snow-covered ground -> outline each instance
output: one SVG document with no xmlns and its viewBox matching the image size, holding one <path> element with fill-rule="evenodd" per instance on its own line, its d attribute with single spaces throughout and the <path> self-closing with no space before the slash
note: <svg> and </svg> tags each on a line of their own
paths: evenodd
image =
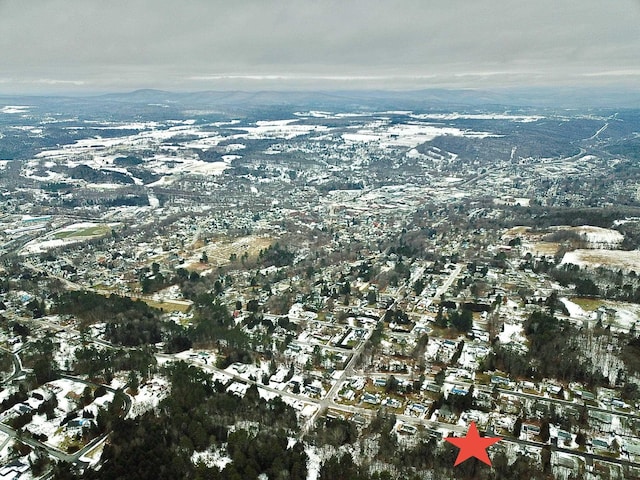
<svg viewBox="0 0 640 480">
<path fill-rule="evenodd" d="M 592 318 L 594 312 L 588 312 L 578 305 L 567 298 L 564 297 L 559 299 L 565 306 L 569 312 L 570 317 L 579 318 Z"/>
<path fill-rule="evenodd" d="M 7 114 L 18 114 L 27 113 L 28 111 L 31 107 L 30 106 L 18 105 L 8 105 L 1 108 L 0 109 L 0 113 Z"/>
<path fill-rule="evenodd" d="M 157 292 L 152 295 L 152 299 L 157 301 L 178 300 L 183 300 L 183 297 L 179 285 L 173 285 Z M 190 304 L 193 302 L 187 302 Z"/>
<path fill-rule="evenodd" d="M 26 245 L 20 252 L 20 255 L 36 254 L 43 253 L 49 250 L 80 241 L 78 238 L 74 239 L 70 239 L 58 239 L 39 241 L 35 241 Z"/>
<path fill-rule="evenodd" d="M 381 147 L 408 147 L 412 148 L 432 140 L 439 136 L 455 136 L 477 138 L 484 138 L 496 135 L 486 132 L 465 131 L 454 127 L 445 127 L 422 123 L 397 124 L 389 127 L 384 121 L 382 124 L 371 124 L 364 128 L 358 130 L 354 133 L 346 133 L 342 134 L 342 138 L 346 141 L 354 143 L 365 142 L 379 142 Z"/>
<path fill-rule="evenodd" d="M 640 251 L 636 250 L 630 251 L 595 249 L 578 249 L 566 253 L 562 259 L 561 264 L 571 264 L 595 268 L 600 266 L 631 271 L 640 272 Z"/>
<path fill-rule="evenodd" d="M 76 409 L 78 404 L 78 399 L 81 397 L 86 385 L 69 379 L 57 379 L 44 385 L 56 394 L 58 402 L 58 409 L 66 413 L 70 412 Z"/>
<path fill-rule="evenodd" d="M 291 139 L 298 136 L 308 134 L 312 132 L 321 132 L 328 131 L 328 127 L 320 125 L 308 125 L 294 124 L 300 119 L 286 119 L 288 120 L 264 121 L 258 121 L 255 127 L 232 127 L 236 130 L 246 131 L 247 133 L 244 138 L 251 139 L 279 138 L 284 139 Z"/>
<path fill-rule="evenodd" d="M 316 447 L 310 446 L 305 446 L 305 452 L 308 458 L 307 465 L 307 480 L 317 480 L 319 476 L 320 470 L 322 463 L 322 457 L 318 453 Z"/>
<path fill-rule="evenodd" d="M 510 323 L 504 322 L 504 331 L 500 332 L 498 336 L 502 344 L 517 343 L 524 346 L 526 339 L 523 328 L 522 324 L 518 323 Z"/>
<path fill-rule="evenodd" d="M 201 462 L 205 464 L 208 467 L 216 467 L 222 471 L 228 464 L 232 462 L 231 458 L 219 450 L 217 449 L 211 449 L 203 452 L 194 452 L 191 457 L 191 462 L 195 465 Z"/>
<path fill-rule="evenodd" d="M 84 241 L 88 239 L 103 235 L 106 230 L 100 230 L 94 228 L 104 226 L 105 229 L 119 225 L 119 223 L 100 224 L 92 222 L 82 222 L 73 224 L 52 232 L 41 238 L 37 238 L 26 244 L 20 252 L 20 255 L 25 255 L 42 253 L 58 247 Z M 61 234 L 68 235 L 61 238 L 55 238 Z M 83 231 L 87 231 L 87 235 L 80 235 Z M 74 236 L 73 232 L 78 232 Z M 92 231 L 88 229 L 95 229 L 96 230 Z"/>
<path fill-rule="evenodd" d="M 552 228 L 555 230 L 567 230 L 576 233 L 588 243 L 589 243 L 591 247 L 609 249 L 618 247 L 624 239 L 624 235 L 616 230 L 587 225 L 581 225 L 583 226 L 571 227 L 561 226 Z"/>
<path fill-rule="evenodd" d="M 507 120 L 519 123 L 525 123 L 534 122 L 543 119 L 547 117 L 536 115 L 518 115 L 505 113 L 501 114 L 496 114 L 492 113 L 482 114 L 450 113 L 427 113 L 423 114 L 415 114 L 409 115 L 413 118 L 427 120 L 456 120 L 460 119 L 479 120 Z"/>
<path fill-rule="evenodd" d="M 141 384 L 136 395 L 131 396 L 132 402 L 131 410 L 130 410 L 126 418 L 134 418 L 158 406 L 161 400 L 162 400 L 168 396 L 170 390 L 170 386 L 167 380 L 159 376 L 154 376 L 153 378 L 143 384 Z"/>
</svg>

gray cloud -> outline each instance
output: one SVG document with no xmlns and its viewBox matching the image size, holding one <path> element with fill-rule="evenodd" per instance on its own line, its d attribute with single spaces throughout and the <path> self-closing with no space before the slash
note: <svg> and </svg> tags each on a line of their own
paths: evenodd
<svg viewBox="0 0 640 480">
<path fill-rule="evenodd" d="M 418 88 L 433 86 L 475 86 L 554 83 L 570 84 L 595 82 L 640 84 L 640 3 L 636 0 L 532 0 L 234 0 L 109 0 L 0 0 L 0 91 L 63 89 L 108 90 L 150 87 L 188 90 L 206 88 L 357 88 L 361 87 Z"/>
</svg>

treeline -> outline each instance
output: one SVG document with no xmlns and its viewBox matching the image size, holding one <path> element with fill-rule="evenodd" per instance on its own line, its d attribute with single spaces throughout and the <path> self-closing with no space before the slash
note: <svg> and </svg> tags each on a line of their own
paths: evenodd
<svg viewBox="0 0 640 480">
<path fill-rule="evenodd" d="M 129 176 L 118 171 L 102 169 L 95 169 L 86 165 L 79 165 L 71 168 L 60 166 L 53 167 L 53 171 L 60 171 L 60 173 L 67 173 L 72 179 L 82 179 L 89 182 L 96 183 L 134 184 L 134 180 Z"/>
<path fill-rule="evenodd" d="M 590 225 L 605 228 L 610 228 L 616 220 L 640 216 L 640 208 L 636 207 L 581 207 L 573 208 L 540 206 L 532 205 L 531 207 L 505 208 L 508 212 L 509 225 L 504 226 L 526 225 L 538 228 L 547 228 L 552 226 L 567 225 L 573 226 Z"/>
<path fill-rule="evenodd" d="M 118 195 L 106 197 L 104 195 L 100 197 L 90 197 L 74 196 L 73 198 L 65 199 L 61 202 L 61 206 L 66 208 L 85 207 L 83 206 L 99 205 L 108 207 L 127 206 L 149 206 L 149 199 L 147 193 L 137 194 Z"/>
<path fill-rule="evenodd" d="M 563 286 L 575 285 L 575 290 L 578 295 L 589 296 L 598 296 L 606 299 L 626 301 L 640 304 L 640 278 L 635 270 L 626 273 L 619 269 L 614 270 L 603 267 L 586 270 L 577 265 L 565 264 L 554 269 L 549 272 L 553 279 Z"/>
</svg>

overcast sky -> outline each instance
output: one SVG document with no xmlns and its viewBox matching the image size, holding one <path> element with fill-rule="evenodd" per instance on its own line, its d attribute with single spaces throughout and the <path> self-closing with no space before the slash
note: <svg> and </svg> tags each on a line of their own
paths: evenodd
<svg viewBox="0 0 640 480">
<path fill-rule="evenodd" d="M 437 87 L 470 88 L 539 85 L 607 85 L 640 87 L 640 0 L 160 0 L 0 0 L 0 93 L 97 92 L 153 88 L 173 90 L 236 89 L 314 89 L 375 88 L 406 89 Z"/>
</svg>

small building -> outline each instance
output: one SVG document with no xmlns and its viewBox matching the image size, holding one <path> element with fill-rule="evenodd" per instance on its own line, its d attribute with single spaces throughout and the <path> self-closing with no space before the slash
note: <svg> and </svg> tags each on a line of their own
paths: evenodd
<svg viewBox="0 0 640 480">
<path fill-rule="evenodd" d="M 428 411 L 427 407 L 419 403 L 413 403 L 408 406 L 408 410 L 410 414 L 413 414 L 417 416 L 421 416 L 427 413 L 427 409 Z"/>
<path fill-rule="evenodd" d="M 417 429 L 415 426 L 404 423 L 402 423 L 398 428 L 398 432 L 401 433 L 410 435 L 414 435 L 417 433 Z"/>
<path fill-rule="evenodd" d="M 610 413 L 589 409 L 588 413 L 588 417 L 591 423 L 595 426 L 602 432 L 608 432 L 611 430 L 611 426 L 613 417 Z"/>
<path fill-rule="evenodd" d="M 396 409 L 401 408 L 402 404 L 403 403 L 398 400 L 393 398 L 387 397 L 382 403 L 390 408 L 392 408 Z"/>
<path fill-rule="evenodd" d="M 438 440 L 442 440 L 443 436 L 442 432 L 441 432 L 438 430 L 430 428 L 425 428 L 425 433 L 426 433 L 431 437 L 433 437 L 437 439 Z"/>
<path fill-rule="evenodd" d="M 1 468 L 0 469 L 0 480 L 16 480 L 27 473 L 30 469 L 30 465 L 27 463 L 23 463 L 20 459 L 16 459 Z"/>
<path fill-rule="evenodd" d="M 573 438 L 572 437 L 571 433 L 561 429 L 558 429 L 557 434 L 558 439 L 565 440 L 570 440 Z"/>
<path fill-rule="evenodd" d="M 626 453 L 631 456 L 639 457 L 640 455 L 640 442 L 630 441 L 632 440 L 626 440 L 621 447 L 622 452 Z"/>
<path fill-rule="evenodd" d="M 385 378 L 377 378 L 374 380 L 374 384 L 376 387 L 380 387 L 382 388 L 386 387 L 387 381 Z"/>
<path fill-rule="evenodd" d="M 433 383 L 430 383 L 426 384 L 426 390 L 435 393 L 440 393 L 442 388 L 440 385 Z"/>
<path fill-rule="evenodd" d="M 573 470 L 575 469 L 576 465 L 574 459 L 570 457 L 561 455 L 556 455 L 555 465 Z"/>
<path fill-rule="evenodd" d="M 69 431 L 71 430 L 80 431 L 88 430 L 95 425 L 94 419 L 81 418 L 70 420 L 66 425 L 66 430 Z"/>
<path fill-rule="evenodd" d="M 341 394 L 342 398 L 348 401 L 353 401 L 355 397 L 355 392 L 351 389 L 348 390 Z"/>
<path fill-rule="evenodd" d="M 576 391 L 576 394 L 586 401 L 592 401 L 596 398 L 594 394 L 588 391 Z"/>
<path fill-rule="evenodd" d="M 368 393 L 364 393 L 362 397 L 362 402 L 374 405 L 376 405 L 380 402 L 377 396 Z"/>
<path fill-rule="evenodd" d="M 562 388 L 563 387 L 551 384 L 546 387 L 548 393 L 552 394 L 553 395 L 558 395 L 562 390 Z"/>
<path fill-rule="evenodd" d="M 491 383 L 495 385 L 509 385 L 510 382 L 508 378 L 500 376 L 501 375 L 493 375 L 491 378 Z"/>
<path fill-rule="evenodd" d="M 610 446 L 607 440 L 600 438 L 594 438 L 592 442 L 592 446 L 594 449 L 605 450 L 609 450 Z"/>
<path fill-rule="evenodd" d="M 451 391 L 450 393 L 455 395 L 459 395 L 462 396 L 467 395 L 468 391 L 466 389 L 459 387 L 454 387 Z"/>
<path fill-rule="evenodd" d="M 356 414 L 352 416 L 351 419 L 355 424 L 361 426 L 366 424 L 366 420 L 365 420 L 364 416 L 363 416 L 359 414 Z"/>
</svg>

